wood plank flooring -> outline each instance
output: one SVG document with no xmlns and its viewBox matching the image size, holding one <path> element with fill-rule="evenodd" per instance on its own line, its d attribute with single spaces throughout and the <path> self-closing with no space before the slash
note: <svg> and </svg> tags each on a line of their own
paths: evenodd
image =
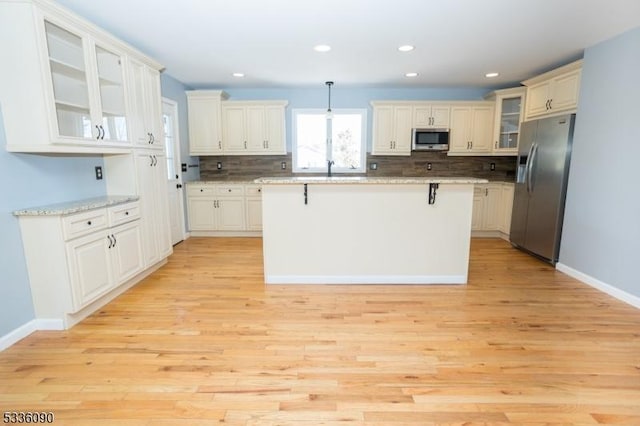
<svg viewBox="0 0 640 426">
<path fill-rule="evenodd" d="M 56 425 L 207 425 L 219 423 L 244 426 L 313 425 L 549 424 L 640 424 L 640 311 L 576 281 L 499 240 L 473 239 L 468 286 L 264 286 L 262 279 L 261 238 L 193 238 L 179 244 L 165 267 L 72 329 L 64 332 L 36 332 L 0 354 L 0 411 L 53 411 Z"/>
</svg>

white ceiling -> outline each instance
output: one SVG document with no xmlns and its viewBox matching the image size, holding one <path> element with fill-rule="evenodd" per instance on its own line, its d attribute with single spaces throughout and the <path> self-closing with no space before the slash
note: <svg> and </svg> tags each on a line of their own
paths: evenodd
<svg viewBox="0 0 640 426">
<path fill-rule="evenodd" d="M 585 48 L 640 25 L 640 0 L 294 0 L 57 0 L 62 4 L 136 47 L 164 65 L 168 74 L 193 88 L 266 87 L 323 86 L 325 81 L 332 80 L 341 86 L 411 87 L 447 87 L 456 86 L 489 87 L 505 86 L 581 57 Z M 327 53 L 316 53 L 312 47 L 318 44 L 329 44 L 333 49 Z M 396 49 L 401 44 L 413 44 L 416 49 L 403 54 Z M 501 72 L 499 78 L 488 80 L 483 75 L 491 71 Z M 404 77 L 405 72 L 418 72 L 419 76 L 411 79 Z M 231 76 L 236 71 L 247 75 L 241 79 Z"/>
</svg>

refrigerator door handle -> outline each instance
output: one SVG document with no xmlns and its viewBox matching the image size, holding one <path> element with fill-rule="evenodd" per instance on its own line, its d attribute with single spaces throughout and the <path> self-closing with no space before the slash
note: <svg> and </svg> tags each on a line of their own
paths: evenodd
<svg viewBox="0 0 640 426">
<path fill-rule="evenodd" d="M 522 182 L 526 184 L 526 188 L 528 194 L 530 191 L 529 187 L 530 167 L 532 153 L 534 148 L 535 142 L 531 144 L 531 146 L 528 153 L 525 165 L 524 181 Z"/>
<path fill-rule="evenodd" d="M 533 167 L 537 152 L 538 148 L 538 144 L 534 142 L 531 148 L 530 156 L 528 159 L 527 182 L 527 190 L 529 193 L 533 192 L 533 183 L 532 181 Z"/>
</svg>

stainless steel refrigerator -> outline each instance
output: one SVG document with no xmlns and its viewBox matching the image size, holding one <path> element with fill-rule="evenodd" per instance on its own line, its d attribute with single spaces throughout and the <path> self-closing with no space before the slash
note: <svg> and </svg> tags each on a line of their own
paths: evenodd
<svg viewBox="0 0 640 426">
<path fill-rule="evenodd" d="M 554 265 L 558 260 L 571 151 L 575 120 L 575 113 L 525 122 L 521 124 L 517 170 L 510 236 L 511 243 L 516 247 L 528 252 Z"/>
</svg>

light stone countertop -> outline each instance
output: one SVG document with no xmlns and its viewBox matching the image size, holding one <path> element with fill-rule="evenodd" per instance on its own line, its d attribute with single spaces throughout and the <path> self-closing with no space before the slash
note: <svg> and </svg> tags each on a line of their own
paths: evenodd
<svg viewBox="0 0 640 426">
<path fill-rule="evenodd" d="M 205 180 L 191 181 L 185 183 L 188 185 L 238 185 L 255 184 L 254 179 L 249 178 L 245 180 Z"/>
<path fill-rule="evenodd" d="M 47 205 L 17 210 L 13 212 L 13 216 L 46 216 L 65 215 L 102 208 L 139 200 L 139 196 L 104 196 L 68 202 Z"/>
<path fill-rule="evenodd" d="M 470 177 L 377 177 L 355 176 L 334 176 L 330 177 L 324 176 L 311 176 L 307 177 L 297 176 L 295 177 L 264 177 L 256 179 L 254 182 L 258 184 L 272 184 L 276 185 L 299 184 L 428 184 L 432 183 L 443 184 L 476 184 L 489 183 L 488 179 L 482 179 Z"/>
</svg>

